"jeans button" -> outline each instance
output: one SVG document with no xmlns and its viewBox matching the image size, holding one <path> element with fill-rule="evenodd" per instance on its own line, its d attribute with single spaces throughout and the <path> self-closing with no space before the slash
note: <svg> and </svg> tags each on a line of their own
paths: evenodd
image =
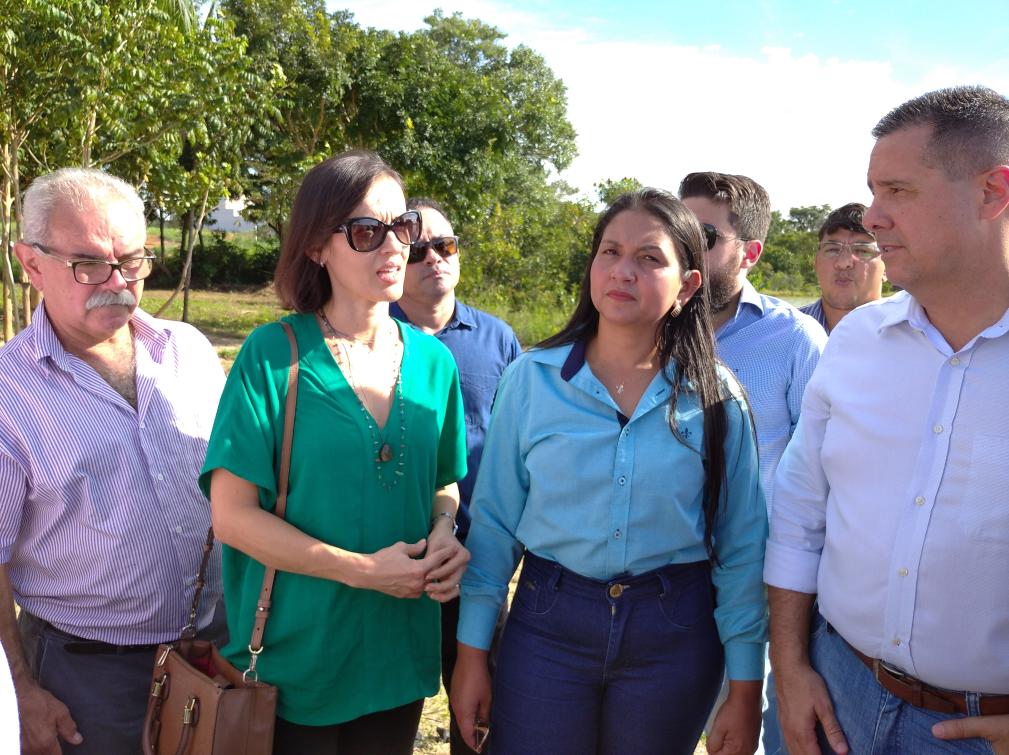
<svg viewBox="0 0 1009 755">
<path fill-rule="evenodd" d="M 610 587 L 608 592 L 611 598 L 620 598 L 624 590 L 624 586 L 621 584 L 614 584 L 610 586 Z"/>
</svg>

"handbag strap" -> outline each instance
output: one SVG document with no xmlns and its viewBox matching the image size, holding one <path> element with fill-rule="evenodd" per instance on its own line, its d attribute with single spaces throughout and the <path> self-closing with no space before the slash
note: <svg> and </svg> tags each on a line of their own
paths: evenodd
<svg viewBox="0 0 1009 755">
<path fill-rule="evenodd" d="M 293 331 L 289 323 L 281 321 L 290 343 L 291 357 L 285 411 L 275 514 L 282 520 L 285 516 L 289 483 L 289 477 L 296 407 L 299 367 L 299 355 L 297 342 Z M 250 655 L 250 665 L 244 674 L 247 681 L 257 679 L 255 668 L 258 655 L 263 651 L 262 642 L 267 620 L 269 616 L 276 569 L 272 567 L 266 567 L 257 607 L 249 648 Z"/>
<path fill-rule="evenodd" d="M 208 530 L 205 542 L 203 546 L 203 553 L 199 569 L 196 578 L 194 595 L 188 618 L 188 622 L 181 632 L 180 639 L 184 641 L 195 639 L 197 631 L 196 625 L 198 610 L 202 592 L 205 585 L 206 572 L 214 543 L 214 533 L 212 525 Z"/>
</svg>

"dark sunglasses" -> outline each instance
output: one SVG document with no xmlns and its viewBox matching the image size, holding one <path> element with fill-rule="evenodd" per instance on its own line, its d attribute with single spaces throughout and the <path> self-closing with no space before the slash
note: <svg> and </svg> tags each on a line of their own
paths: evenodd
<svg viewBox="0 0 1009 755">
<path fill-rule="evenodd" d="M 709 223 L 703 223 L 701 224 L 708 250 L 712 249 L 716 244 L 719 238 L 729 241 L 733 240 L 748 241 L 752 240 L 743 237 L 726 235 L 721 232 L 713 225 Z"/>
<path fill-rule="evenodd" d="M 411 244 L 409 255 L 407 260 L 408 264 L 423 261 L 427 255 L 428 249 L 432 249 L 445 260 L 459 252 L 459 241 L 457 236 L 445 236 L 431 239 L 427 241 L 416 241 Z"/>
<path fill-rule="evenodd" d="M 420 212 L 411 210 L 404 213 L 388 224 L 373 217 L 358 217 L 350 219 L 336 228 L 334 233 L 344 232 L 349 245 L 354 251 L 364 253 L 371 252 L 381 247 L 390 229 L 401 243 L 405 245 L 413 244 L 419 237 L 422 225 Z"/>
</svg>

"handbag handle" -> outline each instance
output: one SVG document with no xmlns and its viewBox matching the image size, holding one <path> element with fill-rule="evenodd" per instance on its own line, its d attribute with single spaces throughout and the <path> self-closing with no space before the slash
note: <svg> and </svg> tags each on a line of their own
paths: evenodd
<svg viewBox="0 0 1009 755">
<path fill-rule="evenodd" d="M 296 337 L 289 323 L 280 321 L 290 342 L 291 355 L 285 411 L 278 484 L 278 491 L 274 513 L 282 520 L 285 516 L 288 492 L 293 434 L 295 419 L 300 359 Z M 243 679 L 247 682 L 259 680 L 255 669 L 259 654 L 263 651 L 262 642 L 267 620 L 270 613 L 271 599 L 276 573 L 276 568 L 266 566 L 249 646 L 250 664 L 243 674 Z"/>
</svg>

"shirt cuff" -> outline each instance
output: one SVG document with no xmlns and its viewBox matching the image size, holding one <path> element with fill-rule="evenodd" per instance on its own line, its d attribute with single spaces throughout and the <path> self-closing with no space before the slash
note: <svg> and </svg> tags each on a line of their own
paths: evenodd
<svg viewBox="0 0 1009 755">
<path fill-rule="evenodd" d="M 500 610 L 500 606 L 487 599 L 475 596 L 466 596 L 466 586 L 462 586 L 460 612 L 456 637 L 459 642 L 483 650 L 489 650 Z"/>
<path fill-rule="evenodd" d="M 730 641 L 724 645 L 725 661 L 728 678 L 735 681 L 764 679 L 765 643 L 758 643 L 743 641 Z"/>
<path fill-rule="evenodd" d="M 818 573 L 821 554 L 792 548 L 769 540 L 766 545 L 764 567 L 764 582 L 770 586 L 808 594 L 816 594 Z"/>
</svg>

